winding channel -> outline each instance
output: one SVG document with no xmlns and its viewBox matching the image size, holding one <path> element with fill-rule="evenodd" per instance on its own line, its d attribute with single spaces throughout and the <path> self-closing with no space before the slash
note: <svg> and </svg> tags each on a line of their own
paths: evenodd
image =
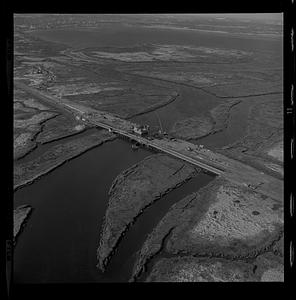
<svg viewBox="0 0 296 300">
<path fill-rule="evenodd" d="M 164 197 L 147 209 L 130 230 L 124 238 L 105 273 L 101 273 L 96 267 L 96 250 L 98 246 L 100 231 L 108 201 L 108 191 L 113 180 L 119 173 L 153 153 L 144 149 L 132 151 L 129 142 L 118 139 L 91 150 L 62 166 L 33 184 L 16 191 L 14 197 L 15 206 L 30 204 L 34 209 L 24 231 L 20 236 L 14 252 L 14 283 L 53 283 L 70 282 L 74 283 L 83 282 L 109 282 L 128 281 L 135 257 L 135 252 L 139 250 L 147 235 L 164 215 L 170 206 L 187 194 L 197 190 L 211 181 L 214 177 L 204 174 L 200 174 Z"/>
</svg>

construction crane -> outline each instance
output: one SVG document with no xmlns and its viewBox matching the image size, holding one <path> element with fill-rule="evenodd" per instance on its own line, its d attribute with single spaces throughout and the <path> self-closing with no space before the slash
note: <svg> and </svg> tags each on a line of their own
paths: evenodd
<svg viewBox="0 0 296 300">
<path fill-rule="evenodd" d="M 155 111 L 155 114 L 157 117 L 160 127 L 160 131 L 159 132 L 160 134 L 164 133 L 162 126 L 161 121 L 157 113 Z"/>
</svg>

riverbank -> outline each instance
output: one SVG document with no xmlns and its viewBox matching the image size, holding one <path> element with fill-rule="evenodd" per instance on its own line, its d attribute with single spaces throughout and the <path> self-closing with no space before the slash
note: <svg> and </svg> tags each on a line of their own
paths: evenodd
<svg viewBox="0 0 296 300">
<path fill-rule="evenodd" d="M 44 144 L 67 137 L 71 135 L 74 135 L 93 127 L 80 121 L 75 119 L 72 115 L 66 114 L 61 114 L 59 108 L 54 107 L 48 103 L 43 104 L 43 100 L 30 93 L 30 89 L 24 86 L 17 81 L 17 87 L 15 87 L 14 104 L 14 161 L 22 161 L 22 159 L 35 150 L 40 144 Z"/>
<path fill-rule="evenodd" d="M 93 148 L 102 144 L 108 141 L 114 140 L 117 136 L 104 130 L 102 130 L 84 137 L 69 142 L 56 145 L 49 149 L 38 157 L 30 161 L 23 163 L 15 164 L 14 169 L 14 191 L 21 187 L 25 185 L 33 183 L 34 181 L 70 160 Z"/>
<path fill-rule="evenodd" d="M 36 146 L 36 138 L 41 131 L 44 124 L 51 119 L 55 118 L 59 114 L 50 112 L 40 112 L 42 113 L 37 113 L 33 115 L 28 119 L 17 119 L 18 116 L 16 114 L 16 120 L 14 120 L 14 160 L 19 160 L 33 150 Z"/>
<path fill-rule="evenodd" d="M 36 139 L 37 143 L 44 144 L 48 143 L 72 136 L 81 133 L 86 130 L 93 128 L 94 127 L 88 124 L 83 124 L 83 122 L 75 120 L 73 117 L 72 119 L 67 115 L 60 115 L 46 122 L 42 128 L 41 132 L 38 135 Z"/>
<path fill-rule="evenodd" d="M 109 202 L 105 217 L 104 224 L 99 247 L 97 252 L 99 268 L 104 271 L 118 243 L 128 229 L 143 211 L 154 202 L 162 197 L 173 189 L 179 186 L 200 172 L 200 170 L 184 162 L 159 153 L 158 155 L 153 155 L 134 165 L 119 175 L 113 182 L 109 192 Z"/>
<path fill-rule="evenodd" d="M 127 282 L 131 273 L 122 274 L 126 272 L 121 264 L 113 269 L 110 265 L 104 275 L 96 266 L 97 262 L 96 253 L 99 244 L 100 232 L 108 202 L 108 194 L 110 186 L 118 174 L 153 153 L 144 148 L 140 148 L 136 151 L 132 151 L 130 143 L 117 138 L 115 140 L 107 142 L 76 157 L 37 180 L 32 184 L 19 189 L 14 194 L 15 207 L 24 204 L 28 204 L 34 208 L 33 214 L 24 232 L 21 236 L 14 255 L 14 277 L 16 283 L 83 283 L 116 282 L 123 275 Z M 120 260 L 122 262 L 126 260 L 125 254 Z M 134 246 L 134 239 L 130 244 Z M 116 254 L 120 254 L 119 250 Z"/>
<path fill-rule="evenodd" d="M 24 227 L 29 216 L 32 210 L 31 206 L 27 205 L 21 205 L 14 209 L 13 216 L 13 224 L 14 222 L 13 229 L 13 238 L 14 244 L 16 244 L 17 238 L 21 232 L 21 231 Z"/>
<path fill-rule="evenodd" d="M 135 265 L 132 279 L 136 281 L 149 267 L 149 263 L 155 263 L 160 252 L 171 257 L 178 255 L 194 256 L 200 258 L 207 258 L 210 262 L 215 258 L 219 258 L 231 260 L 256 259 L 258 255 L 262 255 L 269 252 L 280 257 L 282 252 L 273 248 L 283 248 L 283 204 L 263 195 L 223 179 L 217 178 L 201 190 L 186 197 L 173 206 L 148 237 L 139 253 Z"/>
</svg>

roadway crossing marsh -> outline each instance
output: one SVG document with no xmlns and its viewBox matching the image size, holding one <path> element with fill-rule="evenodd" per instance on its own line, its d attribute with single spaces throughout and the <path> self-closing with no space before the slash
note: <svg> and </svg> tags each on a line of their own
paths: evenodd
<svg viewBox="0 0 296 300">
<path fill-rule="evenodd" d="M 148 282 L 259 281 L 284 281 L 283 160 L 283 109 L 282 14 L 262 14 L 261 18 L 242 19 L 227 15 L 222 20 L 213 15 L 71 15 L 29 15 L 15 14 L 14 19 L 14 226 L 15 233 L 14 276 L 15 283 L 84 283 L 144 281 Z"/>
</svg>

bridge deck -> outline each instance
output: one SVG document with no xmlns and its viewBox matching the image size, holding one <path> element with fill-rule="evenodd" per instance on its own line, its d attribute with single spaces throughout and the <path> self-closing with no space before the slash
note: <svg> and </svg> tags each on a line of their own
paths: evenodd
<svg viewBox="0 0 296 300">
<path fill-rule="evenodd" d="M 61 109 L 66 111 L 74 116 L 78 113 L 84 116 L 87 122 L 106 129 L 111 129 L 115 132 L 130 139 L 176 157 L 185 161 L 236 183 L 247 187 L 251 187 L 257 191 L 278 200 L 282 201 L 283 197 L 283 181 L 260 171 L 250 166 L 243 163 L 207 149 L 197 149 L 197 146 L 186 141 L 180 140 L 172 141 L 168 139 L 148 139 L 132 133 L 128 132 L 133 124 L 132 122 L 120 118 L 106 112 L 102 112 L 74 103 L 69 102 L 65 99 L 62 100 L 30 87 L 16 80 L 15 84 L 21 88 L 33 94 L 42 100 L 56 106 Z M 188 147 L 195 149 L 192 151 L 187 151 Z"/>
</svg>

